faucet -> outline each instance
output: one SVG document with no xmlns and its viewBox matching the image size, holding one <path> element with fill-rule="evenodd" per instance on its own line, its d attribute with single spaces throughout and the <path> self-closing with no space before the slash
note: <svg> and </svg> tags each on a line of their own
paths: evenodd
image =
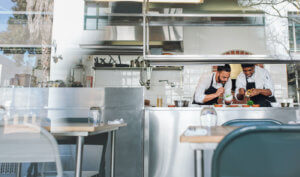
<svg viewBox="0 0 300 177">
<path fill-rule="evenodd" d="M 169 80 L 159 80 L 159 82 L 166 82 L 166 84 L 172 86 L 170 87 L 175 87 L 175 83 L 173 82 L 169 82 Z"/>
</svg>

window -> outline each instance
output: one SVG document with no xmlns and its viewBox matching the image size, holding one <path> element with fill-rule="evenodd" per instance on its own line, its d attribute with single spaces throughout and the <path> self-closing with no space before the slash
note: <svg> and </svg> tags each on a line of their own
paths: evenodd
<svg viewBox="0 0 300 177">
<path fill-rule="evenodd" d="M 87 30 L 97 30 L 101 29 L 101 27 L 105 26 L 107 21 L 107 17 L 105 16 L 100 16 L 109 13 L 110 13 L 110 11 L 109 4 L 104 2 L 86 2 L 85 7 L 84 29 Z"/>
<path fill-rule="evenodd" d="M 289 37 L 290 51 L 296 52 L 300 51 L 300 14 L 296 14 L 295 12 L 289 12 L 288 18 L 289 26 Z"/>
</svg>

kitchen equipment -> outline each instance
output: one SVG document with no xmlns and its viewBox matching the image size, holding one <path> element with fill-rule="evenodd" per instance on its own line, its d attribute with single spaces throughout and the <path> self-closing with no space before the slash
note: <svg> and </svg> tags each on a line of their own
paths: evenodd
<svg viewBox="0 0 300 177">
<path fill-rule="evenodd" d="M 111 67 L 114 65 L 111 63 L 106 63 L 105 58 L 101 58 L 95 57 L 94 60 L 94 66 L 97 67 Z"/>
<path fill-rule="evenodd" d="M 158 96 L 157 99 L 157 107 L 162 107 L 163 103 L 163 101 L 162 96 Z"/>
<path fill-rule="evenodd" d="M 175 100 L 174 102 L 176 107 L 188 107 L 189 103 L 189 101 L 185 100 Z"/>
<path fill-rule="evenodd" d="M 212 126 L 216 126 L 217 124 L 217 114 L 216 110 L 212 107 L 204 107 L 201 112 L 200 117 L 201 126 L 211 127 Z"/>
<path fill-rule="evenodd" d="M 140 62 L 140 67 L 144 67 L 143 68 L 150 66 L 149 65 L 148 61 L 144 60 L 143 60 L 141 61 Z"/>
<path fill-rule="evenodd" d="M 130 67 L 136 67 L 136 65 L 135 60 L 131 60 L 130 63 Z"/>
<path fill-rule="evenodd" d="M 129 65 L 127 64 L 122 64 L 121 62 L 121 58 L 119 54 L 118 56 L 119 64 L 116 64 L 116 67 L 129 67 Z"/>
<path fill-rule="evenodd" d="M 90 108 L 89 117 L 93 120 L 92 122 L 94 127 L 96 127 L 100 125 L 103 125 L 104 123 L 104 117 L 102 115 L 102 111 L 100 107 L 92 107 Z"/>
<path fill-rule="evenodd" d="M 80 60 L 80 62 L 74 66 L 71 70 L 71 79 L 72 85 L 77 85 L 75 86 L 82 87 L 83 85 L 83 83 L 85 83 L 86 76 L 85 77 L 85 73 L 86 75 L 84 66 L 82 63 L 82 60 Z"/>
<path fill-rule="evenodd" d="M 140 57 L 139 55 L 137 58 L 130 61 L 130 67 L 139 67 L 140 65 L 139 59 Z"/>
<path fill-rule="evenodd" d="M 139 63 L 140 55 L 136 60 L 135 58 L 135 63 L 136 67 L 140 67 L 140 61 Z"/>
</svg>

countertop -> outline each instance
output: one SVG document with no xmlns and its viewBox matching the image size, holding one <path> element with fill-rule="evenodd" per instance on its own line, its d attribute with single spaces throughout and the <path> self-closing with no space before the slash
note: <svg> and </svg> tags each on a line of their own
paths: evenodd
<svg viewBox="0 0 300 177">
<path fill-rule="evenodd" d="M 300 110 L 300 108 L 298 107 L 224 107 L 218 108 L 220 107 L 215 107 L 214 106 L 215 110 L 226 111 L 245 111 L 252 110 L 259 111 L 263 111 L 268 110 L 266 111 L 275 110 L 283 110 L 287 111 L 289 110 L 293 111 Z M 145 110 L 165 111 L 169 111 L 173 110 L 178 111 L 176 110 L 185 111 L 195 111 L 200 110 L 207 106 L 196 106 L 198 107 L 192 106 L 194 107 L 145 107 Z"/>
</svg>

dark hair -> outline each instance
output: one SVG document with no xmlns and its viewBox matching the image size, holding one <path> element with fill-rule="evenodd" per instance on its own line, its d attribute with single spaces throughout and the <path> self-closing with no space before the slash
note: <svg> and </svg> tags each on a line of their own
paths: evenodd
<svg viewBox="0 0 300 177">
<path fill-rule="evenodd" d="M 217 67 L 217 71 L 220 71 L 218 72 L 222 71 L 231 72 L 231 69 L 229 64 L 224 64 L 226 65 L 220 66 Z"/>
<path fill-rule="evenodd" d="M 242 68 L 253 67 L 254 67 L 254 64 L 241 64 Z"/>
</svg>

